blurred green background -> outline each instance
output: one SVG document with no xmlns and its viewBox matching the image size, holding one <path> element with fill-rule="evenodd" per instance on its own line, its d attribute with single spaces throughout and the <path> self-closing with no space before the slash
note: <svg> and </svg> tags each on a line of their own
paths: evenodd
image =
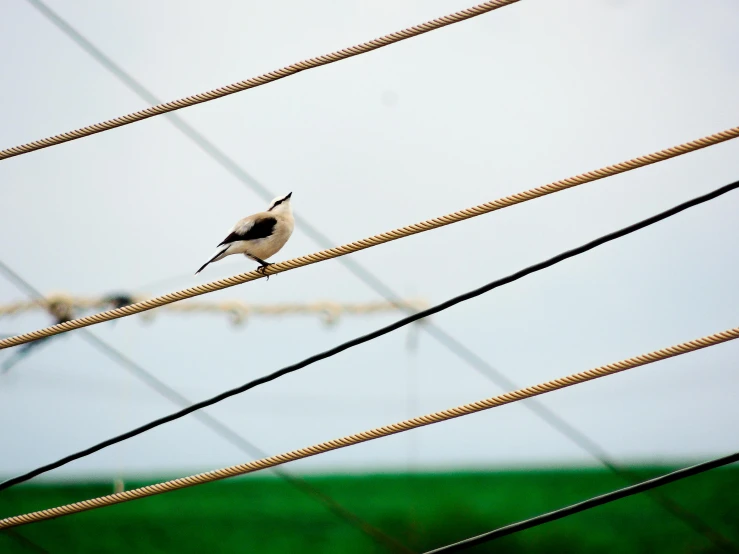
<svg viewBox="0 0 739 554">
<path fill-rule="evenodd" d="M 205 485 L 15 529 L 49 552 L 270 552 L 376 553 L 389 551 L 327 510 L 324 506 L 283 481 L 273 477 L 253 476 Z M 602 469 L 567 468 L 554 470 L 439 473 L 308 476 L 307 481 L 374 526 L 418 553 L 625 486 L 621 479 Z M 725 551 L 656 504 L 646 493 L 629 498 L 471 549 L 470 552 L 613 553 L 709 553 Z M 661 488 L 657 491 L 698 515 L 724 536 L 739 545 L 739 466 L 715 470 Z M 111 493 L 113 483 L 77 485 L 25 485 L 0 493 L 0 505 L 3 517 Z M 16 536 L 0 532 L 0 551 L 6 554 L 35 551 Z M 640 481 L 676 468 L 651 467 L 635 471 Z M 146 484 L 129 482 L 126 489 Z"/>
</svg>

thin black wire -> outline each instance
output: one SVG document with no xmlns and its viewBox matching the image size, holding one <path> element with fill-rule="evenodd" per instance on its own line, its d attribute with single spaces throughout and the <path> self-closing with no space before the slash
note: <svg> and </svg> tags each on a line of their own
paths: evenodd
<svg viewBox="0 0 739 554">
<path fill-rule="evenodd" d="M 406 553 L 411 552 L 404 544 L 363 520 L 358 516 L 344 507 L 331 497 L 302 479 L 293 475 L 281 468 L 272 468 L 275 475 L 317 500 L 335 515 L 361 530 L 375 540 L 382 543 L 393 551 Z M 87 329 L 81 329 L 81 337 L 106 356 L 118 364 L 168 400 L 180 406 L 190 406 L 193 402 L 185 397 L 108 343 L 98 337 Z M 266 457 L 267 453 L 220 421 L 206 412 L 200 411 L 194 414 L 203 424 L 216 434 L 247 454 L 257 459 Z M 0 259 L 0 270 L 11 281 L 33 298 L 43 298 L 42 294 Z"/>
<path fill-rule="evenodd" d="M 162 104 L 161 100 L 100 50 L 72 26 L 44 4 L 41 0 L 27 0 L 47 19 L 131 90 L 145 101 L 152 105 Z M 189 138 L 207 155 L 243 184 L 254 191 L 267 202 L 276 195 L 271 191 L 201 133 L 183 120 L 177 112 L 171 112 L 163 115 L 180 131 Z M 576 428 L 557 415 L 537 399 L 531 399 L 523 404 L 549 426 L 582 449 L 608 469 L 632 483 L 634 478 L 628 476 L 628 471 L 620 468 L 611 461 L 603 448 Z M 437 342 L 503 390 L 512 390 L 520 387 L 452 335 L 434 323 L 429 321 L 422 326 Z M 396 292 L 373 273 L 350 257 L 344 256 L 337 260 L 366 285 L 399 309 L 408 313 L 413 313 Z M 658 499 L 659 493 L 655 493 L 655 499 L 667 510 L 698 532 L 705 535 L 712 534 L 714 543 L 728 542 L 699 518 L 668 499 Z M 295 215 L 298 227 L 322 249 L 334 247 L 335 242 L 299 215 Z"/>
<path fill-rule="evenodd" d="M 519 522 L 452 544 L 426 552 L 425 554 L 433 554 L 455 552 L 547 523 L 606 504 L 611 502 L 665 485 L 723 466 L 739 461 L 739 452 L 727 456 L 678 470 L 659 477 L 655 478 L 599 496 L 526 520 Z"/>
<path fill-rule="evenodd" d="M 670 209 L 555 256 L 451 299 L 428 309 L 418 312 L 372 332 L 343 343 L 335 347 L 305 359 L 301 361 L 200 402 L 191 405 L 173 414 L 163 417 L 73 454 L 24 474 L 0 483 L 0 491 L 41 474 L 143 433 L 147 431 L 180 418 L 231 397 L 335 355 L 353 347 L 373 340 L 421 319 L 445 310 L 455 305 L 478 296 L 528 275 L 552 266 L 560 262 L 586 252 L 604 244 L 666 219 L 692 207 L 716 198 L 739 187 L 739 180 L 706 194 L 683 203 Z"/>
</svg>

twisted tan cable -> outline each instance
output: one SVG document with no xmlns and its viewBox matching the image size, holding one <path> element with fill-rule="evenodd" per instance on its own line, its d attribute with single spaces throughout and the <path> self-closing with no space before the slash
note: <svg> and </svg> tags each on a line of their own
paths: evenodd
<svg viewBox="0 0 739 554">
<path fill-rule="evenodd" d="M 0 349 L 16 346 L 27 342 L 146 311 L 178 301 L 237 285 L 300 267 L 342 256 L 375 246 L 478 216 L 593 181 L 645 166 L 732 139 L 739 136 L 739 126 L 653 153 L 555 182 L 450 214 L 400 228 L 344 245 L 270 265 L 265 272 L 252 271 L 139 302 L 123 307 L 76 319 L 31 332 L 0 340 Z"/>
<path fill-rule="evenodd" d="M 40 511 L 0 519 L 0 529 L 8 528 L 107 506 L 153 495 L 249 473 L 361 443 L 428 425 L 467 415 L 540 395 L 658 361 L 722 343 L 739 337 L 739 326 L 731 329 L 662 349 L 529 387 L 506 393 L 468 404 L 418 417 L 300 449 L 250 462 L 186 477 Z"/>
<path fill-rule="evenodd" d="M 92 135 L 159 115 L 219 98 L 276 81 L 300 72 L 329 64 L 362 54 L 453 24 L 478 16 L 519 1 L 520 0 L 490 0 L 475 6 L 354 46 L 296 63 L 268 73 L 209 91 L 147 108 L 143 110 L 75 130 L 0 151 L 0 160 Z"/>
</svg>

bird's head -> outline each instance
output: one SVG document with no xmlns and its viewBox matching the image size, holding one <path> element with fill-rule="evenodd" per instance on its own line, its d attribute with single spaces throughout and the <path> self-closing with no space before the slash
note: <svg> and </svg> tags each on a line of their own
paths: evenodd
<svg viewBox="0 0 739 554">
<path fill-rule="evenodd" d="M 268 211 L 277 213 L 284 212 L 291 212 L 291 199 L 292 191 L 286 195 L 275 198 L 270 204 Z"/>
</svg>

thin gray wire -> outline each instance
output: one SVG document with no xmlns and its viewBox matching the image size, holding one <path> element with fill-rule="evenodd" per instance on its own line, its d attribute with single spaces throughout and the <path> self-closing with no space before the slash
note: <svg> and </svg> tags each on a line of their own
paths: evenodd
<svg viewBox="0 0 739 554">
<path fill-rule="evenodd" d="M 150 104 L 157 105 L 163 102 L 40 0 L 26 0 L 53 24 L 136 94 Z M 637 482 L 626 469 L 619 468 L 600 445 L 560 417 L 538 400 L 530 399 L 523 404 L 531 411 L 556 431 L 581 448 L 608 469 L 630 483 Z M 276 195 L 201 133 L 186 122 L 175 111 L 163 114 L 174 126 L 190 139 L 205 153 L 245 185 L 250 188 L 267 202 Z M 442 328 L 430 321 L 426 321 L 421 327 L 443 346 L 503 390 L 514 390 L 521 387 Z M 694 530 L 710 539 L 715 545 L 725 548 L 729 541 L 698 516 L 690 512 L 657 491 L 653 491 L 651 495 L 655 501 Z M 400 309 L 410 313 L 409 307 L 403 305 L 400 296 L 378 277 L 350 257 L 345 256 L 338 259 L 347 269 L 374 291 Z M 322 248 L 331 248 L 335 243 L 303 217 L 296 214 L 297 227 Z"/>
<path fill-rule="evenodd" d="M 18 543 L 23 545 L 30 552 L 36 552 L 42 554 L 51 554 L 48 550 L 42 547 L 14 529 L 6 529 L 5 532 L 10 537 Z"/>
</svg>

